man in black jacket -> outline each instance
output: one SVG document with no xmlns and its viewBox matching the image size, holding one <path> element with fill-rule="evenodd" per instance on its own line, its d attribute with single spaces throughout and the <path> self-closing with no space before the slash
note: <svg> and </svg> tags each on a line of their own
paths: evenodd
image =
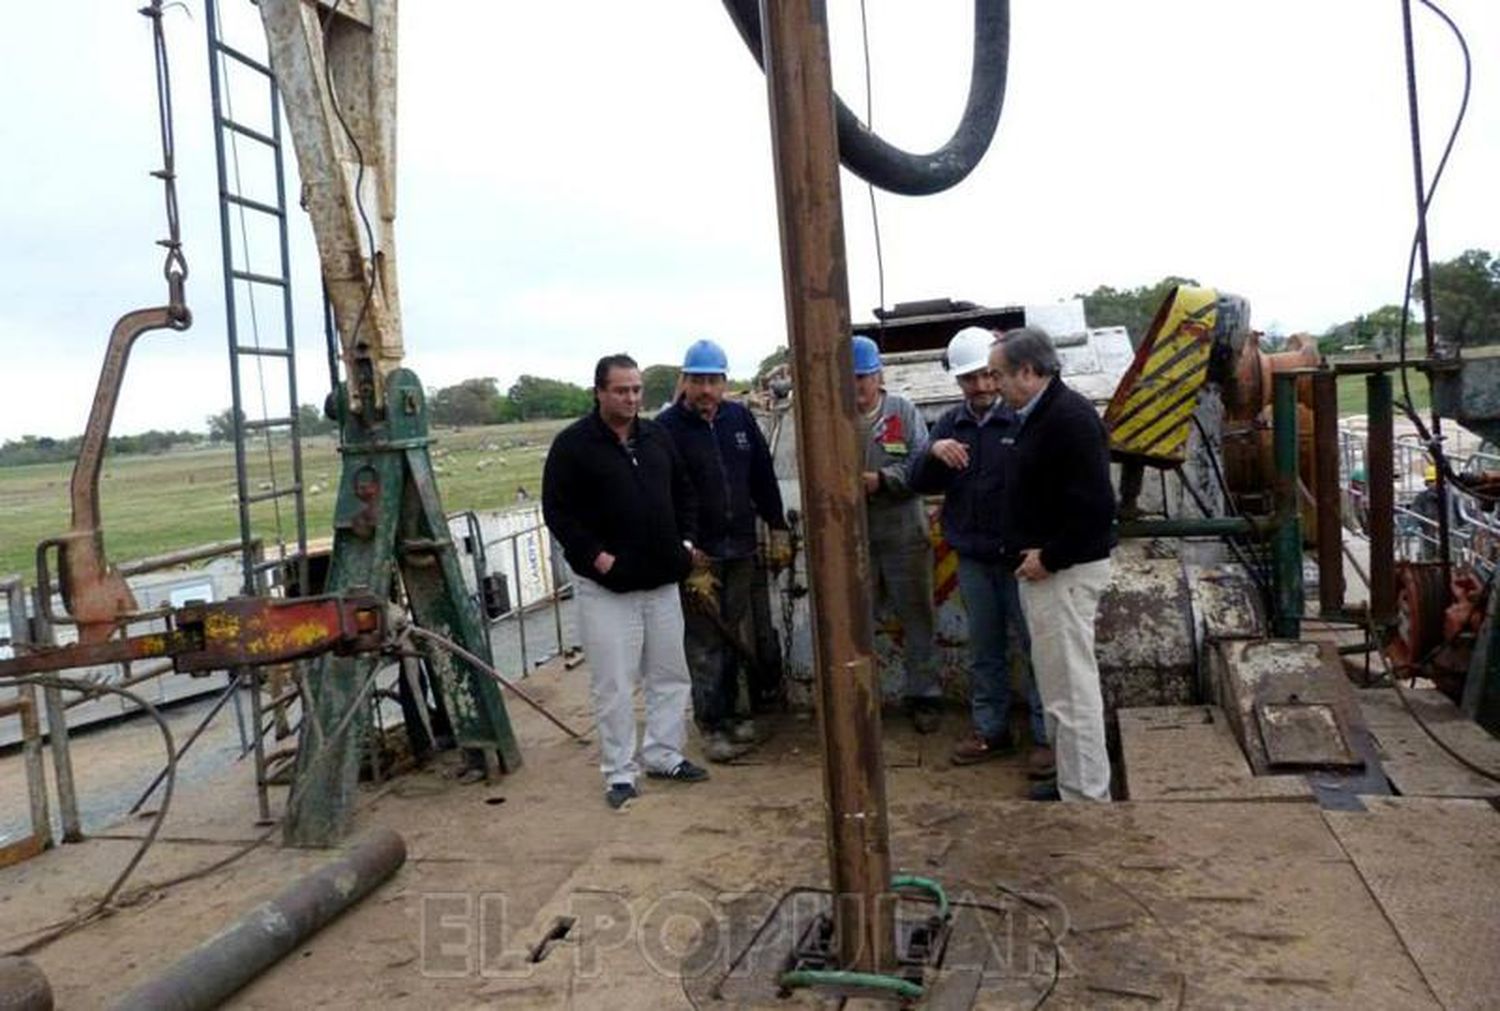
<svg viewBox="0 0 1500 1011">
<path fill-rule="evenodd" d="M 590 667 L 607 803 L 616 810 L 637 795 L 636 781 L 641 765 L 650 777 L 692 783 L 708 778 L 708 772 L 684 758 L 685 715 L 692 686 L 683 649 L 683 616 L 676 584 L 689 572 L 696 521 L 695 494 L 671 438 L 655 423 L 638 417 L 643 382 L 637 365 L 627 354 L 603 357 L 595 368 L 595 410 L 558 434 L 547 456 L 543 476 L 543 510 L 546 523 L 575 575 L 582 638 Z M 633 695 L 637 681 L 643 681 L 647 708 L 645 734 L 638 757 Z"/>
<path fill-rule="evenodd" d="M 972 732 L 958 741 L 951 756 L 955 764 L 971 764 L 1010 753 L 1015 749 L 1010 727 L 1011 691 L 1010 645 L 1014 634 L 1023 659 L 1029 654 L 1026 624 L 1021 614 L 1012 566 L 1006 564 L 997 504 L 1006 477 L 1004 462 L 1016 425 L 1014 413 L 999 399 L 988 356 L 996 334 L 980 327 L 965 327 L 950 340 L 943 365 L 959 385 L 964 400 L 942 416 L 931 429 L 928 449 L 913 461 L 912 483 L 920 492 L 944 494 L 941 522 L 943 536 L 958 556 L 958 581 L 967 616 L 970 661 L 969 684 Z M 1030 767 L 1034 776 L 1052 776 L 1052 758 L 1042 718 L 1042 708 L 1029 668 L 1023 672 L 1033 744 Z"/>
<path fill-rule="evenodd" d="M 989 356 L 1002 396 L 1015 411 L 1019 422 L 999 510 L 1003 539 L 1020 588 L 1020 600 L 1030 628 L 1032 661 L 1056 755 L 1057 780 L 1033 790 L 1034 799 L 1110 800 L 1110 765 L 1106 747 L 1103 704 L 1095 647 L 1095 620 L 1099 598 L 1109 581 L 1116 498 L 1110 479 L 1107 435 L 1098 413 L 1087 399 L 1061 382 L 1059 358 L 1047 333 L 1028 326 L 1005 333 Z"/>
<path fill-rule="evenodd" d="M 698 340 L 685 353 L 679 398 L 658 415 L 657 422 L 669 433 L 683 459 L 698 499 L 699 571 L 685 590 L 686 651 L 692 676 L 695 719 L 703 736 L 705 755 L 714 762 L 728 761 L 750 749 L 758 735 L 751 719 L 736 714 L 742 664 L 737 649 L 726 640 L 726 631 L 748 649 L 755 641 L 751 596 L 757 546 L 756 517 L 763 519 L 777 541 L 784 538 L 787 525 L 767 443 L 749 409 L 726 398 L 728 356 L 712 341 Z M 776 695 L 780 685 L 747 682 L 752 704 Z"/>
</svg>

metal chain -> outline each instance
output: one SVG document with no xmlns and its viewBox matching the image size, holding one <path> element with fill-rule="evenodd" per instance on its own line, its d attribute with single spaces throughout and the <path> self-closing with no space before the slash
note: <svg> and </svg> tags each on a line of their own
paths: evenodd
<svg viewBox="0 0 1500 1011">
<path fill-rule="evenodd" d="M 150 174 L 163 182 L 168 236 L 156 243 L 167 250 L 162 271 L 168 283 L 171 308 L 185 313 L 184 283 L 188 275 L 188 266 L 181 245 L 175 166 L 175 146 L 172 111 L 170 71 L 162 21 L 165 7 L 163 0 L 154 0 L 138 12 L 152 21 L 158 105 L 162 150 L 162 168 Z"/>
</svg>

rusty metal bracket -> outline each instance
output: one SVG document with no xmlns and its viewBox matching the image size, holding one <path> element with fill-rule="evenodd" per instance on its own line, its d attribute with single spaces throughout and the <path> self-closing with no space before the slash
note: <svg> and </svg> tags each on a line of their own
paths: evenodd
<svg viewBox="0 0 1500 1011">
<path fill-rule="evenodd" d="M 371 594 L 354 594 L 285 600 L 239 597 L 217 603 L 195 603 L 167 612 L 168 630 L 130 638 L 41 649 L 0 662 L 0 677 L 13 677 L 90 665 L 168 657 L 177 671 L 190 673 L 280 663 L 330 652 L 340 655 L 379 651 L 386 643 L 385 603 Z"/>
<path fill-rule="evenodd" d="M 80 644 L 103 643 L 135 609 L 135 600 L 123 576 L 109 564 L 105 556 L 99 504 L 99 475 L 131 348 L 140 336 L 158 329 L 186 330 L 191 324 L 191 313 L 183 303 L 180 278 L 173 284 L 170 304 L 126 313 L 116 322 L 110 337 L 89 418 L 70 482 L 71 526 L 69 533 L 40 542 L 37 551 L 37 583 L 47 622 L 55 624 L 68 620 L 51 613 L 51 577 L 47 564 L 48 549 L 55 546 L 58 551 L 58 582 L 65 609 L 78 628 Z"/>
</svg>

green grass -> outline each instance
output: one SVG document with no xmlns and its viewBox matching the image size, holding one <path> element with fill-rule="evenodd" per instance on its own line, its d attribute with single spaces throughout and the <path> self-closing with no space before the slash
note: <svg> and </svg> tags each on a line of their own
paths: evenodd
<svg viewBox="0 0 1500 1011">
<path fill-rule="evenodd" d="M 1338 377 L 1338 408 L 1340 416 L 1367 414 L 1366 377 L 1361 375 L 1346 375 Z M 1426 412 L 1430 404 L 1430 389 L 1427 377 L 1413 371 L 1409 377 L 1410 391 L 1414 406 L 1417 410 Z M 1403 394 L 1400 373 L 1395 373 L 1392 377 L 1393 395 L 1399 401 Z"/>
<path fill-rule="evenodd" d="M 107 557 L 117 563 L 173 550 L 239 537 L 233 451 L 224 446 L 145 455 L 106 457 L 100 482 L 101 506 Z M 517 487 L 525 487 L 534 498 L 539 497 L 543 462 L 552 438 L 567 422 L 547 421 L 434 432 L 431 450 L 445 510 L 502 509 L 514 503 Z M 60 463 L 0 468 L 0 575 L 17 572 L 32 581 L 36 542 L 66 532 L 70 522 L 69 486 L 72 464 Z M 339 474 L 339 459 L 333 437 L 304 439 L 303 459 L 309 539 L 329 536 Z M 252 493 L 271 479 L 264 441 L 252 444 L 248 457 Z M 275 506 L 267 501 L 253 508 L 254 529 L 263 537 L 275 536 Z M 290 483 L 290 459 L 284 445 L 276 445 L 278 486 Z M 282 503 L 281 526 L 285 537 L 295 539 L 295 518 L 288 500 Z"/>
</svg>

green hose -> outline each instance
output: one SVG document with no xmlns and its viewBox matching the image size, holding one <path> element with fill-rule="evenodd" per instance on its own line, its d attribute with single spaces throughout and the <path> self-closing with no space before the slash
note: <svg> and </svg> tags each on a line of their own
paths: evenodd
<svg viewBox="0 0 1500 1011">
<path fill-rule="evenodd" d="M 949 918 L 949 903 L 946 893 L 940 884 L 933 879 L 912 875 L 895 875 L 891 881 L 891 888 L 896 889 L 905 887 L 925 891 L 934 897 L 938 905 L 938 916 L 945 921 Z"/>
<path fill-rule="evenodd" d="M 887 991 L 906 999 L 919 999 L 924 993 L 922 986 L 897 977 L 871 973 L 836 970 L 792 970 L 781 974 L 780 985 L 789 988 L 820 986 L 852 986 Z"/>
<path fill-rule="evenodd" d="M 790 970 L 780 976 L 781 985 L 788 988 L 820 986 L 853 986 L 887 991 L 906 999 L 920 999 L 924 994 L 923 986 L 898 977 L 873 973 L 837 970 Z M 895 875 L 891 880 L 892 889 L 909 888 L 926 892 L 936 900 L 938 907 L 938 916 L 945 921 L 949 918 L 949 902 L 945 891 L 939 883 L 933 879 L 912 875 Z"/>
</svg>

